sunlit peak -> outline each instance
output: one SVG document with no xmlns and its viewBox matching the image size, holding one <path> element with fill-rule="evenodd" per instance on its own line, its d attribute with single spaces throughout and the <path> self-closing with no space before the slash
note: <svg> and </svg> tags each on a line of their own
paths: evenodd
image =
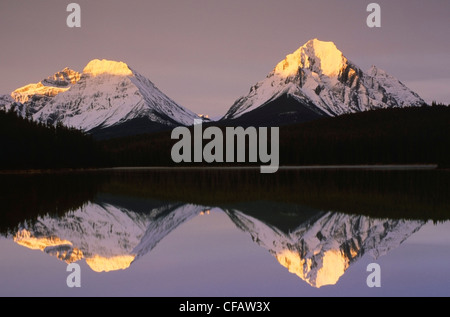
<svg viewBox="0 0 450 317">
<path fill-rule="evenodd" d="M 108 257 L 97 255 L 91 256 L 93 257 L 86 258 L 86 262 L 93 271 L 98 272 L 106 272 L 127 269 L 136 257 L 133 255 L 126 254 L 124 255 L 119 255 Z"/>
<path fill-rule="evenodd" d="M 200 215 L 209 215 L 210 214 L 210 210 L 209 209 L 207 210 L 202 211 L 201 210 Z"/>
<path fill-rule="evenodd" d="M 55 87 L 43 85 L 41 81 L 40 83 L 35 83 L 26 85 L 15 90 L 11 93 L 11 96 L 15 101 L 23 103 L 29 101 L 32 97 L 36 95 L 52 97 L 62 92 L 64 92 L 70 89 L 70 86 L 66 87 Z"/>
<path fill-rule="evenodd" d="M 31 234 L 31 232 L 25 229 L 22 229 L 17 232 L 14 237 L 14 242 L 20 245 L 33 250 L 40 250 L 58 258 L 59 259 L 68 263 L 75 262 L 83 258 L 83 252 L 76 248 L 74 248 L 71 242 L 67 240 L 61 239 L 55 236 L 49 237 L 36 237 Z"/>
<path fill-rule="evenodd" d="M 336 45 L 332 42 L 327 42 L 316 39 L 312 39 L 302 46 L 292 54 L 287 55 L 285 59 L 278 64 L 275 68 L 275 73 L 282 76 L 289 77 L 297 74 L 300 68 L 308 68 L 315 72 L 331 77 L 337 76 L 347 61 L 342 52 L 337 49 Z"/>
<path fill-rule="evenodd" d="M 122 62 L 113 61 L 102 59 L 103 60 L 95 59 L 90 61 L 84 69 L 83 73 L 92 75 L 93 76 L 97 76 L 102 74 L 106 74 L 124 76 L 130 76 L 133 74 L 128 65 Z"/>
<path fill-rule="evenodd" d="M 32 236 L 31 232 L 25 229 L 22 229 L 17 232 L 14 237 L 14 241 L 18 244 L 34 250 L 39 250 L 43 251 L 47 247 L 51 246 L 66 245 L 72 245 L 71 241 L 61 239 L 57 237 L 36 237 Z"/>
<path fill-rule="evenodd" d="M 284 249 L 276 254 L 276 257 L 280 264 L 287 268 L 290 272 L 295 274 L 312 286 L 318 288 L 319 288 L 325 285 L 334 285 L 345 272 L 349 265 L 349 259 L 344 256 L 339 250 L 329 250 L 324 252 L 321 257 L 321 261 L 313 260 L 310 258 L 301 258 L 299 253 L 293 251 L 288 249 Z"/>
</svg>

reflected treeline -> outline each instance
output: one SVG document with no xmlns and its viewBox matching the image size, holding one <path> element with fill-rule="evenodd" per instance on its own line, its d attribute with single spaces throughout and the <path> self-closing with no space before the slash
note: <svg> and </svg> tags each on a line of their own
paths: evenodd
<svg viewBox="0 0 450 317">
<path fill-rule="evenodd" d="M 107 180 L 107 175 L 84 173 L 40 173 L 40 174 L 0 175 L 0 232 L 7 233 L 8 229 L 14 228 L 18 223 L 26 221 L 33 221 L 39 216 L 45 215 L 60 216 L 71 210 L 78 208 L 90 200 L 94 199 L 99 189 Z"/>
<path fill-rule="evenodd" d="M 276 174 L 261 174 L 258 169 L 210 169 L 194 168 L 192 169 L 174 169 L 140 170 L 115 172 L 111 180 L 103 189 L 111 193 L 147 197 L 227 208 L 237 206 L 243 202 L 258 201 L 295 204 L 312 208 L 316 210 L 329 210 L 347 213 L 363 214 L 379 217 L 432 220 L 436 221 L 450 219 L 450 173 L 442 170 L 323 170 L 313 169 L 280 169 Z"/>
<path fill-rule="evenodd" d="M 261 174 L 258 169 L 167 169 L 110 170 L 71 173 L 24 175 L 0 175 L 0 229 L 3 233 L 23 220 L 31 221 L 39 215 L 48 214 L 61 215 L 68 211 L 73 210 L 94 199 L 99 195 L 108 195 L 113 199 L 128 197 L 194 204 L 227 208 L 238 208 L 244 202 L 281 203 L 302 206 L 300 217 L 306 208 L 356 214 L 362 214 L 375 217 L 432 220 L 436 221 L 450 219 L 449 201 L 450 197 L 450 172 L 435 170 L 382 171 L 378 170 L 318 170 L 280 169 L 276 174 Z M 270 212 L 266 215 L 261 211 L 253 210 L 261 217 L 271 217 Z M 295 213 L 295 208 L 290 208 L 290 213 Z"/>
<path fill-rule="evenodd" d="M 182 224 L 199 215 L 206 213 L 213 207 L 221 208 L 236 226 L 251 236 L 253 241 L 273 255 L 279 263 L 314 287 L 335 284 L 351 265 L 367 253 L 376 258 L 397 247 L 429 221 L 449 220 L 449 176 L 448 172 L 433 170 L 423 171 L 314 170 L 282 169 L 276 174 L 260 174 L 258 169 L 152 169 L 142 170 L 98 170 L 94 172 L 1 176 L 1 234 L 27 248 L 41 251 L 68 263 L 84 260 L 93 271 L 104 272 L 127 269 L 131 264 L 152 251 L 159 242 Z"/>
</svg>

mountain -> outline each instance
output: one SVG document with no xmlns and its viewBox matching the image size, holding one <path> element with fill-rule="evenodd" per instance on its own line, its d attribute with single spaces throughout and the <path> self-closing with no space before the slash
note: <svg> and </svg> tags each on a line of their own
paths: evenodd
<svg viewBox="0 0 450 317">
<path fill-rule="evenodd" d="M 61 217 L 47 215 L 38 217 L 35 221 L 22 223 L 6 237 L 18 244 L 33 250 L 39 250 L 68 263 L 84 260 L 94 272 L 104 272 L 124 270 L 154 249 L 157 244 L 182 224 L 210 209 L 202 205 L 165 203 L 154 205 L 144 211 L 138 211 L 116 204 L 97 201 L 87 203 L 82 207 L 67 213 Z M 297 217 L 284 213 L 284 217 L 290 217 L 289 229 L 284 225 L 264 221 L 241 210 L 225 208 L 223 210 L 237 227 L 250 235 L 253 241 L 273 255 L 280 264 L 312 286 L 318 288 L 323 286 L 336 284 L 352 263 L 367 254 L 376 259 L 396 248 L 424 225 L 426 221 L 397 219 L 378 219 L 365 216 L 331 212 L 306 210 Z M 287 210 L 292 212 L 295 208 Z"/>
<path fill-rule="evenodd" d="M 194 119 L 200 118 L 195 114 L 179 105 L 163 93 L 149 80 L 123 62 L 96 59 L 89 62 L 81 73 L 67 68 L 35 84 L 30 84 L 17 89 L 11 93 L 15 109 L 23 116 L 30 116 L 36 121 L 51 124 L 61 123 L 66 126 L 76 128 L 92 134 L 96 137 L 102 138 L 152 132 L 175 127 L 181 125 L 192 125 Z M 9 101 L 4 97 L 4 105 Z"/>
<path fill-rule="evenodd" d="M 39 250 L 68 263 L 76 262 L 84 259 L 89 267 L 96 272 L 105 272 L 126 269 L 135 261 L 150 251 L 166 236 L 181 224 L 204 211 L 206 207 L 188 204 L 162 204 L 153 206 L 144 212 L 136 212 L 125 207 L 104 202 L 97 201 L 87 203 L 82 207 L 67 213 L 62 217 L 52 217 L 48 215 L 40 217 L 32 224 L 26 223 L 19 225 L 12 239 L 18 244 L 33 250 Z"/>
<path fill-rule="evenodd" d="M 123 62 L 95 59 L 89 62 L 80 74 L 68 67 L 38 82 L 16 89 L 9 95 L 0 95 L 0 109 L 13 109 L 23 117 L 29 117 L 36 121 L 53 125 L 59 123 L 65 126 L 80 129 L 91 134 L 98 139 L 155 132 L 170 129 L 179 125 L 191 126 L 195 119 L 201 119 L 212 124 L 223 125 L 231 122 L 241 125 L 280 125 L 291 123 L 310 121 L 319 118 L 374 109 L 425 105 L 424 101 L 397 79 L 373 65 L 366 73 L 345 57 L 333 42 L 325 42 L 314 39 L 309 41 L 277 64 L 265 79 L 252 86 L 248 94 L 236 100 L 226 114 L 219 120 L 211 120 L 205 116 L 198 115 L 179 105 L 162 92 L 149 80 Z"/>
<path fill-rule="evenodd" d="M 15 102 L 13 98 L 9 95 L 0 95 L 0 110 L 4 111 L 9 109 L 14 102 Z"/>
<path fill-rule="evenodd" d="M 366 73 L 346 58 L 333 42 L 326 42 L 315 39 L 309 41 L 276 65 L 266 78 L 252 86 L 248 94 L 237 99 L 221 120 L 235 120 L 242 122 L 256 120 L 258 124 L 265 123 L 278 124 L 308 121 L 325 116 L 338 116 L 343 114 L 383 108 L 418 106 L 424 105 L 425 101 L 398 80 L 384 71 L 373 65 Z"/>
<path fill-rule="evenodd" d="M 106 272 L 126 269 L 154 249 L 156 245 L 182 224 L 210 209 L 210 207 L 192 204 L 155 202 L 150 205 L 145 203 L 146 208 L 139 210 L 129 202 L 110 202 L 106 199 L 89 202 L 59 217 L 49 215 L 39 216 L 36 220 L 22 222 L 5 237 L 11 239 L 17 244 L 33 250 L 39 250 L 68 263 L 84 260 L 94 272 Z M 305 209 L 295 217 L 292 213 L 297 207 L 282 210 L 283 206 L 275 205 L 274 213 L 281 212 L 284 218 L 289 217 L 289 223 L 279 223 L 262 220 L 247 212 L 232 208 L 222 209 L 237 227 L 250 235 L 253 241 L 273 255 L 279 263 L 314 287 L 336 284 L 351 264 L 367 253 L 375 259 L 396 248 L 424 225 L 426 221 L 397 219 L 378 219 L 365 216 Z"/>
<path fill-rule="evenodd" d="M 256 218 L 236 209 L 225 210 L 237 227 L 251 235 L 253 241 L 270 252 L 277 260 L 283 266 L 313 287 L 318 288 L 327 285 L 334 285 L 352 264 L 364 255 L 367 254 L 376 259 L 381 256 L 396 248 L 424 225 L 426 221 L 418 221 L 370 218 L 362 215 L 354 215 L 332 212 L 317 212 L 308 219 L 304 219 L 301 223 L 291 223 L 297 226 L 285 231 L 279 227 Z"/>
</svg>

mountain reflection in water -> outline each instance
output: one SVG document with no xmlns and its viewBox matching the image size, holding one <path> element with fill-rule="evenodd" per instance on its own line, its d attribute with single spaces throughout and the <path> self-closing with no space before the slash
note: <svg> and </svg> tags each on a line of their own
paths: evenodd
<svg viewBox="0 0 450 317">
<path fill-rule="evenodd" d="M 33 225 L 20 225 L 18 230 L 14 237 L 14 242 L 31 249 L 38 249 L 68 263 L 84 259 L 90 268 L 97 272 L 105 272 L 128 268 L 132 262 L 153 249 L 156 244 L 179 225 L 203 211 L 204 207 L 193 205 L 168 204 L 152 209 L 147 213 L 139 213 L 119 206 L 115 206 L 107 203 L 87 203 L 86 205 L 61 217 L 53 217 L 47 216 L 39 217 Z"/>
<path fill-rule="evenodd" d="M 152 250 L 163 239 L 182 224 L 212 208 L 222 210 L 238 228 L 249 234 L 255 243 L 268 251 L 283 266 L 313 287 L 336 284 L 351 264 L 367 253 L 375 259 L 396 248 L 424 225 L 433 215 L 428 213 L 426 218 L 384 217 L 369 214 L 353 212 L 357 207 L 349 202 L 351 214 L 342 209 L 342 196 L 350 194 L 359 205 L 364 197 L 373 199 L 360 207 L 374 206 L 375 212 L 381 207 L 397 206 L 391 195 L 393 189 L 400 185 L 389 183 L 389 192 L 383 187 L 379 190 L 361 187 L 362 179 L 356 186 L 350 182 L 359 176 L 349 175 L 350 184 L 347 188 L 334 176 L 327 179 L 316 171 L 314 175 L 304 175 L 301 182 L 296 178 L 277 179 L 272 188 L 248 174 L 234 176 L 214 174 L 205 176 L 207 181 L 219 184 L 222 179 L 226 186 L 211 186 L 206 190 L 204 178 L 197 179 L 200 190 L 189 200 L 182 200 L 180 194 L 184 190 L 192 194 L 191 184 L 181 181 L 180 175 L 173 175 L 172 186 L 174 199 L 169 199 L 171 191 L 164 185 L 160 191 L 155 190 L 162 179 L 169 184 L 164 175 L 129 173 L 114 175 L 71 175 L 24 177 L 20 182 L 17 176 L 13 185 L 19 186 L 30 195 L 29 204 L 11 194 L 2 197 L 7 226 L 1 228 L 4 236 L 29 249 L 39 250 L 68 263 L 84 260 L 94 272 L 105 272 L 126 269 Z M 247 189 L 260 194 L 290 188 L 300 193 L 291 200 L 277 200 L 275 195 L 266 195 L 267 200 L 256 197 L 234 195 L 234 199 L 229 199 L 226 190 L 237 190 L 231 186 L 238 181 L 241 186 L 243 181 Z M 435 190 L 433 197 L 434 205 L 424 210 L 433 210 L 441 222 L 446 220 L 440 208 L 447 201 Z M 403 199 L 420 190 L 414 177 L 408 174 L 408 182 L 414 183 L 405 187 L 399 198 Z M 389 181 L 377 174 L 371 174 L 368 183 L 379 185 Z M 428 178 L 439 186 L 448 181 L 448 177 Z M 424 205 L 428 203 L 425 197 L 415 197 L 409 208 L 418 202 Z M 318 193 L 323 199 L 324 208 L 318 208 Z M 334 198 L 337 203 L 336 209 L 327 208 Z M 306 199 L 304 191 L 309 191 L 310 199 Z M 34 213 L 27 209 L 38 208 Z M 4 193 L 9 191 L 5 185 Z M 320 184 L 308 186 L 315 182 Z"/>
</svg>

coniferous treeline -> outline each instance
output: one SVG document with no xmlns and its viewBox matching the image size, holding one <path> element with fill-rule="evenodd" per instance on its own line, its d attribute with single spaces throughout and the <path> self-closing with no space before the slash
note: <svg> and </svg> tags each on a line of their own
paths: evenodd
<svg viewBox="0 0 450 317">
<path fill-rule="evenodd" d="M 450 107 L 444 106 L 397 108 L 363 112 L 318 120 L 290 127 L 281 133 L 280 140 L 281 162 L 287 165 L 298 164 L 405 164 L 437 164 L 442 167 L 450 165 Z"/>
<path fill-rule="evenodd" d="M 101 152 L 98 145 L 92 137 L 74 128 L 67 128 L 60 124 L 54 126 L 36 122 L 29 119 L 18 116 L 13 110 L 6 112 L 0 110 L 0 147 L 1 151 L 0 160 L 0 169 L 42 169 L 65 168 L 75 168 L 99 166 L 101 160 Z"/>
<path fill-rule="evenodd" d="M 312 165 L 373 164 L 437 164 L 441 167 L 450 167 L 450 106 L 431 106 L 377 110 L 320 119 L 309 122 L 280 127 L 279 146 L 279 166 Z M 173 163 L 171 156 L 171 149 L 178 140 L 171 140 L 171 131 L 99 141 L 78 130 L 61 126 L 50 126 L 19 117 L 13 112 L 0 112 L 0 165 L 2 169 L 28 169 L 73 168 L 127 166 L 227 166 L 250 165 L 240 163 Z M 210 140 L 203 140 L 203 145 L 207 144 Z M 210 123 L 219 127 L 221 123 Z M 258 162 L 251 165 L 263 165 Z"/>
<path fill-rule="evenodd" d="M 381 164 L 437 164 L 442 167 L 450 166 L 450 107 L 437 105 L 432 107 L 401 108 L 377 110 L 345 115 L 332 118 L 326 118 L 304 123 L 280 127 L 280 166 L 312 165 Z M 110 160 L 110 164 L 118 166 L 207 166 L 242 165 L 238 163 L 183 163 L 175 164 L 171 158 L 171 148 L 179 140 L 171 140 L 170 131 L 149 135 L 145 135 L 109 140 L 101 143 Z M 210 141 L 203 140 L 203 146 Z M 252 165 L 262 165 L 258 163 Z"/>
<path fill-rule="evenodd" d="M 66 213 L 81 207 L 87 202 L 94 199 L 100 187 L 108 180 L 107 175 L 100 175 L 92 173 L 86 173 L 62 172 L 60 173 L 52 173 L 13 175 L 0 175 L 0 204 L 1 208 L 0 217 L 0 234 L 6 234 L 12 230 L 14 232 L 18 224 L 30 221 L 35 221 L 38 217 L 45 216 L 62 216 Z"/>
<path fill-rule="evenodd" d="M 286 225 L 292 224 L 293 216 L 303 217 L 304 213 L 310 211 L 316 212 L 331 211 L 365 215 L 378 218 L 432 220 L 436 222 L 450 219 L 449 205 L 450 201 L 450 173 L 434 170 L 401 171 L 295 169 L 291 170 L 282 169 L 275 174 L 262 174 L 256 169 L 168 169 L 103 171 L 46 173 L 15 175 L 0 175 L 0 234 L 16 233 L 19 226 L 36 223 L 41 216 L 62 217 L 68 212 L 81 208 L 89 202 L 117 204 L 127 210 L 142 211 L 149 211 L 154 204 L 185 203 L 228 209 L 237 209 L 271 223 L 282 214 Z"/>
</svg>

